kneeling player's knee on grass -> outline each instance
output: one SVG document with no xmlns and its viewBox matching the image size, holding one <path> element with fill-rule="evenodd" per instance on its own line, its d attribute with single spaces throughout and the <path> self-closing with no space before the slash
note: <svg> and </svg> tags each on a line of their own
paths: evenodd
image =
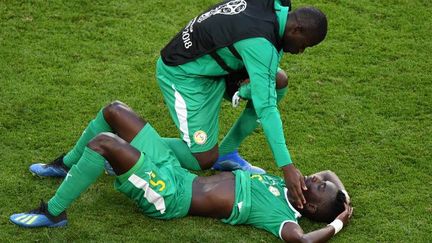
<svg viewBox="0 0 432 243">
<path fill-rule="evenodd" d="M 114 149 L 119 145 L 118 136 L 112 133 L 106 132 L 105 133 L 101 133 L 94 138 L 89 142 L 87 146 L 91 149 L 97 152 L 103 156 L 104 156 L 110 151 Z"/>
<path fill-rule="evenodd" d="M 277 72 L 276 77 L 276 89 L 280 89 L 284 88 L 288 86 L 288 77 L 285 71 L 281 70 Z"/>
<path fill-rule="evenodd" d="M 214 164 L 217 160 L 219 155 L 217 150 L 215 151 L 209 150 L 211 151 L 201 152 L 203 153 L 194 154 L 199 163 L 200 166 L 202 170 L 210 169 Z"/>
</svg>

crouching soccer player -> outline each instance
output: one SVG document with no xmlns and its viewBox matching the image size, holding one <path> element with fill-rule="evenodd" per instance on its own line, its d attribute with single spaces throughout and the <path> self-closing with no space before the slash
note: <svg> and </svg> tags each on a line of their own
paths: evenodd
<svg viewBox="0 0 432 243">
<path fill-rule="evenodd" d="M 307 201 L 302 210 L 293 205 L 293 200 L 286 188 L 282 178 L 266 174 L 251 174 L 246 171 L 223 172 L 214 176 L 200 177 L 182 168 L 173 153 L 149 123 L 139 117 L 127 106 L 119 102 L 115 102 L 102 109 L 90 123 L 73 149 L 78 158 L 71 166 L 65 166 L 62 158 L 55 162 L 69 171 L 53 197 L 46 203 L 42 202 L 39 208 L 25 213 L 14 214 L 9 218 L 12 223 L 26 228 L 43 227 L 58 227 L 68 225 L 65 210 L 103 173 L 105 160 L 109 162 L 116 173 L 115 188 L 136 202 L 146 216 L 161 219 L 172 219 L 191 215 L 218 218 L 229 224 L 245 224 L 266 230 L 286 241 L 308 240 L 313 241 L 326 241 L 347 224 L 352 212 L 344 186 L 336 175 L 330 171 L 320 172 L 304 178 L 308 190 L 304 192 Z M 302 215 L 316 221 L 333 222 L 321 229 L 305 234 L 296 221 Z"/>
</svg>

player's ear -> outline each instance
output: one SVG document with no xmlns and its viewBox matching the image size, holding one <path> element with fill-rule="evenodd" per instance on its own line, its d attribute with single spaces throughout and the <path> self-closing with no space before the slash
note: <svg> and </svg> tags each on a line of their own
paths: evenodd
<svg viewBox="0 0 432 243">
<path fill-rule="evenodd" d="M 304 29 L 304 28 L 299 24 L 295 26 L 293 30 L 293 34 L 298 35 L 303 35 Z"/>
</svg>

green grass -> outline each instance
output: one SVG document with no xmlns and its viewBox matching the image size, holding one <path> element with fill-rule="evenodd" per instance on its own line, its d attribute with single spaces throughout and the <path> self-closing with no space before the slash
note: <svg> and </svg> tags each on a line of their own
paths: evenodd
<svg viewBox="0 0 432 243">
<path fill-rule="evenodd" d="M 154 220 L 143 216 L 132 202 L 114 190 L 111 177 L 104 176 L 68 210 L 70 224 L 68 228 L 24 230 L 8 223 L 10 213 L 32 209 L 40 198 L 49 199 L 61 181 L 32 177 L 26 168 L 34 161 L 48 161 L 71 147 L 88 122 L 104 104 L 116 99 L 124 101 L 149 120 L 163 136 L 178 136 L 155 81 L 155 63 L 161 49 L 177 31 L 195 15 L 216 1 L 177 0 L 151 1 L 0 1 L 0 166 L 0 240 L 5 241 L 129 241 L 169 242 L 173 241 L 196 242 L 269 242 L 278 240 L 268 233 L 246 226 L 232 227 L 212 219 L 190 217 L 169 221 Z M 322 44 L 300 56 L 286 55 L 281 64 L 290 76 L 290 89 L 280 108 L 290 151 L 297 167 L 306 175 L 326 168 L 335 171 L 342 179 L 351 195 L 355 209 L 351 224 L 334 238 L 334 242 L 430 242 L 432 238 L 432 152 L 432 77 L 431 73 L 432 29 L 432 2 L 424 0 L 343 1 L 339 0 L 314 1 L 294 1 L 295 6 L 308 4 L 318 6 L 328 15 L 330 32 Z M 253 163 L 280 175 L 260 129 L 242 144 L 241 153 Z M 221 118 L 221 138 L 241 111 L 224 102 Z M 307 232 L 323 225 L 303 220 L 301 224 Z"/>
</svg>

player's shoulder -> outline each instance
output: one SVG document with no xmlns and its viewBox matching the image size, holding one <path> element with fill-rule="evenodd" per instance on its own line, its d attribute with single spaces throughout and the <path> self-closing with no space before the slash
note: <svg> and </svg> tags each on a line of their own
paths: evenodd
<svg viewBox="0 0 432 243">
<path fill-rule="evenodd" d="M 241 54 L 243 53 L 241 52 L 260 52 L 264 51 L 269 52 L 269 51 L 273 52 L 273 51 L 277 52 L 276 48 L 274 46 L 270 41 L 263 37 L 252 37 L 250 38 L 244 39 L 236 42 L 233 44 L 237 51 Z"/>
</svg>

